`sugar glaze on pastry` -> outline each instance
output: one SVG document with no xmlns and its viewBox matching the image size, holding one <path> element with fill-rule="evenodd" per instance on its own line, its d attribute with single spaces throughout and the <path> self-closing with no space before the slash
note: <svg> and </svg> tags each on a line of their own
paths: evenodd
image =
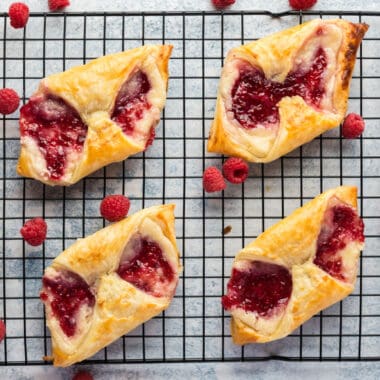
<svg viewBox="0 0 380 380">
<path fill-rule="evenodd" d="M 120 337 L 161 312 L 168 307 L 175 291 L 181 269 L 174 231 L 174 205 L 163 205 L 145 209 L 119 222 L 113 224 L 84 239 L 80 239 L 59 255 L 45 271 L 42 281 L 43 285 L 40 296 L 45 305 L 46 319 L 52 338 L 52 357 L 54 365 L 65 367 L 87 358 Z"/>
<path fill-rule="evenodd" d="M 227 289 L 227 294 L 221 299 L 225 309 L 232 313 L 231 332 L 234 342 L 238 344 L 269 342 L 284 337 L 321 310 L 341 300 L 353 291 L 356 279 L 359 255 L 364 245 L 364 225 L 356 211 L 356 187 L 342 186 L 325 192 L 295 211 L 286 218 L 272 226 L 236 255 Z"/>
<path fill-rule="evenodd" d="M 20 175 L 34 178 L 50 185 L 70 185 L 98 169 L 113 162 L 124 160 L 129 156 L 145 150 L 153 141 L 155 134 L 155 127 L 160 118 L 160 113 L 165 105 L 168 76 L 168 61 L 173 46 L 146 45 L 142 47 L 98 58 L 85 65 L 72 68 L 64 72 L 49 76 L 42 80 L 37 91 L 21 109 L 20 116 L 21 150 L 17 170 Z"/>
<path fill-rule="evenodd" d="M 339 125 L 346 113 L 350 82 L 355 61 L 357 49 L 368 27 L 364 24 L 354 24 L 341 19 L 329 20 L 317 19 L 230 50 L 225 61 L 221 76 L 218 93 L 215 117 L 211 129 L 208 144 L 208 151 L 221 153 L 242 158 L 252 162 L 270 162 L 314 138 L 324 132 Z"/>
</svg>

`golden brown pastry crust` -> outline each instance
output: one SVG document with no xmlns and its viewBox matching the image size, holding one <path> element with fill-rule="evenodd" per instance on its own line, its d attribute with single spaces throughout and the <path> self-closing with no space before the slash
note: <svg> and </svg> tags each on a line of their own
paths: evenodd
<svg viewBox="0 0 380 380">
<path fill-rule="evenodd" d="M 340 125 L 346 112 L 350 81 L 355 62 L 356 52 L 364 35 L 368 28 L 367 24 L 354 24 L 341 19 L 327 20 L 316 19 L 230 50 L 227 56 L 221 76 L 218 93 L 215 117 L 212 125 L 208 142 L 208 151 L 221 153 L 242 158 L 252 162 L 270 162 L 282 156 L 326 131 Z M 280 82 L 284 80 L 293 67 L 296 56 L 315 35 L 318 28 L 330 28 L 331 42 L 325 35 L 327 46 L 333 45 L 336 55 L 336 67 L 332 79 L 333 86 L 329 102 L 323 111 L 310 106 L 299 96 L 285 97 L 278 103 L 280 119 L 277 133 L 255 129 L 246 131 L 232 116 L 228 116 L 225 104 L 231 102 L 231 90 L 236 72 L 235 63 L 242 60 L 254 66 L 262 69 L 266 77 Z M 338 45 L 338 38 L 342 40 Z"/>
<path fill-rule="evenodd" d="M 20 175 L 37 179 L 48 185 L 71 185 L 87 175 L 108 164 L 122 160 L 145 149 L 145 141 L 138 141 L 127 136 L 117 124 L 110 118 L 119 90 L 130 74 L 141 68 L 149 78 L 152 88 L 148 95 L 148 99 L 153 106 L 150 111 L 156 114 L 152 121 L 153 127 L 159 120 L 159 114 L 165 103 L 168 78 L 168 62 L 172 49 L 171 45 L 149 45 L 98 58 L 85 65 L 75 67 L 64 72 L 49 76 L 43 79 L 35 95 L 41 93 L 48 93 L 61 97 L 70 105 L 75 108 L 82 119 L 88 125 L 88 132 L 79 161 L 73 167 L 61 180 L 55 181 L 50 179 L 46 172 L 46 167 L 37 164 L 36 155 L 40 155 L 38 148 L 31 146 L 29 139 L 21 137 L 21 150 L 17 170 Z"/>
<path fill-rule="evenodd" d="M 52 340 L 52 356 L 54 360 L 54 365 L 64 367 L 83 360 L 91 356 L 104 347 L 141 324 L 158 314 L 169 306 L 172 297 L 155 297 L 140 290 L 135 286 L 120 278 L 116 272 L 125 246 L 130 238 L 137 232 L 152 235 L 158 243 L 166 248 L 163 252 L 166 258 L 171 264 L 177 279 L 181 269 L 176 242 L 174 226 L 174 205 L 162 205 L 145 209 L 119 222 L 102 229 L 90 236 L 79 240 L 59 255 L 45 271 L 46 275 L 58 270 L 68 270 L 80 275 L 93 288 L 96 298 L 92 316 L 79 335 L 69 339 L 62 331 L 57 320 L 50 314 L 49 305 L 46 305 L 46 312 L 47 324 L 51 332 Z"/>
<path fill-rule="evenodd" d="M 289 216 L 271 227 L 237 254 L 233 266 L 237 265 L 242 260 L 258 260 L 267 261 L 285 266 L 290 270 L 292 275 L 293 289 L 288 305 L 279 318 L 269 322 L 262 318 L 254 317 L 254 313 L 246 312 L 240 309 L 232 309 L 231 332 L 234 343 L 239 344 L 254 343 L 252 342 L 262 343 L 285 337 L 303 323 L 320 311 L 344 298 L 353 291 L 356 279 L 356 269 L 351 281 L 341 281 L 333 277 L 313 263 L 318 235 L 328 202 L 335 197 L 352 207 L 356 208 L 356 187 L 341 186 L 337 188 L 326 191 L 294 212 Z M 357 243 L 347 246 L 345 253 L 354 258 L 354 265 L 357 266 L 357 261 L 362 244 Z"/>
</svg>

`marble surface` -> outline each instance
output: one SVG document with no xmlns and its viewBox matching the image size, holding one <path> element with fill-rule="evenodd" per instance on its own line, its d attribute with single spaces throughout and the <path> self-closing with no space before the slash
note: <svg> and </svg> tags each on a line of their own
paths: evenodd
<svg viewBox="0 0 380 380">
<path fill-rule="evenodd" d="M 65 9 L 68 11 L 73 11 L 81 12 L 85 10 L 90 11 L 174 11 L 172 10 L 180 11 L 185 10 L 189 11 L 196 10 L 213 10 L 210 0 L 109 0 L 99 1 L 101 0 L 71 0 L 71 5 Z M 319 0 L 317 4 L 313 7 L 313 10 L 371 10 L 375 11 L 379 10 L 380 4 L 379 0 Z M 237 0 L 235 4 L 229 9 L 240 10 L 268 10 L 277 12 L 289 9 L 288 4 L 288 0 L 274 0 L 270 1 L 260 0 Z M 47 0 L 28 0 L 31 11 L 48 11 Z M 0 11 L 6 11 L 13 0 L 2 0 L 0 7 Z"/>
<path fill-rule="evenodd" d="M 179 364 L 129 365 L 113 365 L 79 366 L 68 369 L 55 369 L 51 367 L 45 367 L 41 368 L 33 366 L 12 368 L 0 370 L 0 375 L 3 375 L 2 379 L 23 380 L 70 380 L 77 370 L 89 370 L 94 376 L 94 380 L 162 380 L 229 380 L 234 379 L 275 380 L 279 379 L 304 380 L 378 380 L 380 373 L 380 363 L 291 363 L 273 361 L 269 362 L 243 363 L 205 363 L 197 364 L 193 363 Z"/>
<path fill-rule="evenodd" d="M 98 379 L 179 379 L 227 379 L 234 378 L 276 379 L 280 373 L 283 378 L 302 379 L 376 379 L 380 377 L 380 363 L 334 362 L 292 363 L 277 361 L 242 363 L 207 363 L 124 365 L 82 365 L 67 369 L 55 369 L 50 366 L 30 366 L 0 367 L 0 379 L 69 379 L 78 368 L 88 368 Z M 175 99 L 181 96 L 183 90 L 180 81 L 171 81 L 165 116 L 174 120 L 165 124 L 166 136 L 175 140 L 167 140 L 166 155 L 168 183 L 164 196 L 161 181 L 154 177 L 163 170 L 153 159 L 162 152 L 162 122 L 159 128 L 158 139 L 146 155 L 150 164 L 146 169 L 147 180 L 145 194 L 154 203 L 156 198 L 170 200 L 182 184 L 175 176 L 183 170 L 184 163 L 178 159 L 185 149 L 171 146 L 182 135 L 176 130 L 183 115 L 177 113 L 179 105 Z M 211 10 L 210 1 L 178 0 L 113 0 L 95 1 L 73 0 L 67 11 L 86 11 Z M 66 232 L 70 237 L 64 243 L 67 247 L 78 235 L 78 231 L 88 234 L 100 228 L 103 222 L 96 218 L 99 199 L 103 196 L 103 180 L 97 180 L 97 174 L 86 181 L 90 199 L 86 204 L 86 214 L 89 218 L 84 225 L 80 225 L 76 198 L 80 198 L 82 185 L 71 187 L 65 195 L 74 201 L 66 201 L 67 215 L 74 219 L 66 225 Z M 186 184 L 186 216 L 195 218 L 195 222 L 186 224 L 186 234 L 199 234 L 197 220 L 203 206 L 197 197 L 202 194 L 198 179 L 201 161 L 188 159 L 187 174 L 190 178 Z M 60 217 L 63 205 L 58 202 L 62 194 L 56 190 L 47 190 L 45 206 L 54 229 L 46 248 L 47 255 L 62 250 L 62 229 Z M 49 262 L 49 256 L 44 263 L 38 261 L 39 249 L 27 249 L 27 254 L 38 259 L 21 264 L 19 240 L 9 244 L 7 253 L 14 259 L 8 269 L 10 275 L 19 276 L 23 268 L 32 273 L 40 273 Z M 218 259 L 212 259 L 215 240 L 210 239 L 204 248 L 209 256 L 208 269 L 216 277 L 229 273 L 232 256 L 242 242 L 232 238 L 226 238 L 226 249 L 230 253 L 224 269 Z M 351 10 L 379 10 L 380 1 L 352 0 L 320 0 L 314 9 Z M 283 11 L 287 9 L 287 0 L 274 0 L 269 3 L 263 0 L 238 0 L 231 9 Z M 180 284 L 177 294 L 191 295 L 195 301 L 186 303 L 186 311 L 196 317 L 202 317 L 198 283 L 187 280 L 186 284 Z M 257 30 L 246 30 L 246 39 L 256 38 L 298 21 L 296 17 L 282 20 L 273 24 L 263 17 Z M 214 217 L 220 217 L 220 199 L 210 196 L 206 201 L 208 223 L 205 227 L 209 236 L 217 234 L 221 229 Z M 199 141 L 201 126 L 190 120 L 186 126 L 188 140 L 187 155 L 196 157 L 201 155 Z M 272 352 L 294 355 L 291 337 L 278 343 L 262 346 L 252 351 L 252 355 L 266 356 Z M 206 75 L 211 78 L 218 76 L 220 62 L 215 65 L 214 57 L 220 55 L 220 45 L 211 42 L 207 47 Z M 8 237 L 17 235 L 21 220 L 22 207 L 17 201 L 7 203 L 6 214 L 20 218 L 7 226 Z M 266 195 L 276 197 L 279 183 L 275 178 L 279 171 L 278 164 L 267 165 L 266 175 L 274 177 L 266 179 L 265 186 Z M 145 205 L 139 196 L 142 181 L 130 179 L 127 185 L 128 193 L 133 199 L 132 212 Z M 225 203 L 225 222 L 235 223 L 232 236 L 242 234 L 242 226 L 232 219 L 240 205 L 232 200 Z M 206 96 L 211 97 L 205 103 L 205 115 L 208 121 L 212 118 L 217 79 L 212 79 L 207 83 Z M 306 168 L 312 174 L 318 167 L 311 157 L 318 154 L 318 142 L 314 141 L 304 149 Z M 86 59 L 120 49 L 116 43 L 103 47 L 93 42 L 88 45 Z M 203 271 L 202 261 L 191 257 L 189 246 L 185 243 L 187 276 Z M 340 170 L 335 161 L 329 160 L 324 168 L 324 174 L 333 177 L 324 181 L 324 189 L 338 184 L 335 177 Z M 347 177 L 344 181 L 357 183 L 358 159 L 345 161 L 342 169 Z M 125 173 L 128 178 L 142 177 L 141 160 L 132 158 L 126 162 Z M 194 66 L 182 68 L 182 60 L 172 60 L 171 75 L 181 77 L 181 69 L 198 76 L 200 69 L 194 60 Z M 253 212 L 246 228 L 247 240 L 261 232 L 261 219 Z M 370 173 L 369 165 L 375 163 L 376 148 L 369 139 L 365 144 L 364 170 Z M 65 61 L 66 68 L 82 60 L 81 51 L 75 44 L 68 44 L 66 53 L 71 57 Z M 246 187 L 246 196 L 254 197 L 260 185 L 254 178 L 262 174 L 256 167 Z M 285 161 L 285 172 L 291 175 L 300 173 L 297 153 Z M 190 98 L 187 104 L 187 117 L 202 117 L 200 104 Z M 310 180 L 304 184 L 303 195 L 305 201 L 314 195 L 319 185 Z M 187 333 L 196 335 L 201 327 L 195 317 L 193 321 L 184 321 Z M 7 349 L 16 356 L 23 351 L 23 341 L 11 340 Z M 343 302 L 345 312 L 357 313 L 358 307 L 355 296 Z M 275 200 L 266 204 L 265 214 L 274 216 L 264 222 L 270 225 L 279 215 L 270 211 L 278 206 Z M 42 187 L 29 180 L 26 195 L 42 196 Z M 209 339 L 207 354 L 219 356 L 220 341 Z M 200 83 L 194 80 L 185 90 L 190 95 L 199 96 L 202 91 Z M 31 11 L 47 11 L 46 1 L 29 0 Z M 44 67 L 45 74 L 63 69 L 60 62 L 49 60 Z M 18 149 L 17 141 L 10 141 L 6 148 L 9 159 L 17 157 Z M 29 215 L 40 215 L 41 202 L 33 201 L 28 204 Z M 96 23 L 90 23 L 86 35 L 96 39 L 101 32 Z M 55 43 L 47 46 L 47 53 L 51 58 L 60 54 L 61 45 Z M 198 56 L 200 46 L 190 42 L 185 46 L 187 55 Z M 26 69 L 30 76 L 41 76 L 41 68 L 27 62 Z M 342 349 L 345 354 L 355 356 L 355 342 L 348 340 Z M 368 181 L 367 196 L 379 195 L 378 184 Z M 152 38 L 160 36 L 160 26 L 153 21 L 148 25 Z M 338 131 L 333 131 L 327 135 L 333 139 L 324 143 L 328 152 L 334 152 L 333 138 L 338 136 Z M 38 294 L 39 282 L 31 279 L 27 284 L 29 294 Z M 336 356 L 337 341 L 325 341 L 324 349 Z M 14 120 L 7 123 L 6 137 L 17 137 Z M 363 352 L 378 354 L 379 346 L 371 341 L 363 348 Z M 226 24 L 226 37 L 236 38 L 236 26 L 231 19 L 231 25 Z M 11 296 L 22 295 L 22 282 L 13 281 Z M 147 332 L 160 335 L 160 324 L 153 321 L 147 325 Z M 356 332 L 357 326 L 355 318 L 346 320 L 342 328 Z M 378 331 L 380 327 L 368 319 L 363 328 L 370 333 Z M 107 193 L 121 190 L 118 181 L 107 181 Z M 219 295 L 223 283 L 209 282 L 209 291 Z M 9 186 L 9 190 L 15 198 L 22 193 L 21 183 Z M 285 215 L 301 203 L 297 199 L 284 204 Z M 218 35 L 219 22 L 217 16 L 210 24 L 209 33 Z M 365 203 L 365 212 L 377 216 L 378 205 Z M 364 282 L 365 292 L 376 293 L 377 282 Z M 376 114 L 376 101 L 366 103 L 367 116 Z M 360 145 L 353 141 L 342 148 L 358 154 Z M 229 355 L 239 357 L 240 353 L 228 340 L 226 350 Z M 168 314 L 174 316 L 181 307 L 180 298 L 175 300 Z M 106 170 L 109 176 L 117 176 L 122 165 L 114 165 Z M 41 47 L 37 43 L 27 54 L 37 57 L 41 55 Z M 37 344 L 29 354 L 38 361 L 42 348 Z M 31 79 L 24 95 L 30 95 L 39 80 Z M 16 77 L 20 69 L 15 59 L 8 75 Z M 218 302 L 205 311 L 211 315 L 221 313 Z M 374 94 L 379 86 L 367 82 L 366 95 Z M 304 347 L 314 356 L 317 348 L 311 339 Z M 241 195 L 239 188 L 227 190 L 226 195 L 232 198 Z M 196 22 L 187 26 L 187 33 L 200 33 Z M 359 95 L 358 81 L 353 80 L 352 95 L 356 99 Z M 287 196 L 299 196 L 290 183 L 286 185 Z M 9 177 L 15 177 L 13 163 L 3 169 Z M 6 309 L 17 315 L 23 311 L 15 303 Z M 198 343 L 195 339 L 186 353 L 197 354 Z M 36 18 L 30 26 L 30 33 L 39 33 L 38 21 Z M 29 310 L 37 316 L 42 312 L 37 301 Z M 135 36 L 134 24 L 127 24 L 126 36 Z M 41 323 L 28 326 L 31 331 L 41 334 Z M 9 334 L 17 332 L 22 326 L 9 323 Z M 22 32 L 9 30 L 7 37 L 20 38 Z M 73 20 L 72 33 L 80 33 L 82 27 Z M 180 31 L 181 26 L 173 22 L 169 35 Z M 178 200 L 177 217 L 183 217 L 184 207 Z M 325 330 L 333 332 L 337 321 L 324 325 Z M 2 0 L 0 11 L 6 11 L 11 1 Z M 350 110 L 358 112 L 358 102 L 354 99 L 350 104 Z M 315 331 L 315 323 L 309 321 L 304 331 Z M 367 233 L 376 233 L 379 228 L 369 223 Z M 11 80 L 10 84 L 22 91 L 21 81 Z M 369 64 L 364 68 L 374 75 L 377 66 Z M 258 206 L 253 198 L 247 207 L 256 210 Z M 175 335 L 182 328 L 173 324 L 171 332 Z M 375 263 L 370 273 L 378 274 L 379 264 Z M 379 304 L 373 301 L 371 310 L 378 313 Z M 223 46 L 224 52 L 237 41 L 230 41 Z M 209 158 L 207 162 L 220 164 L 220 158 Z M 120 351 L 117 345 L 110 348 L 110 355 Z M 181 348 L 173 344 L 172 351 L 174 357 Z M 118 33 L 117 25 L 109 27 L 110 33 Z M 369 137 L 378 137 L 378 133 L 367 131 Z M 338 307 L 330 309 L 332 315 L 339 312 Z M 191 241 L 192 248 L 199 246 L 195 239 Z M 134 41 L 126 41 L 126 47 L 133 46 Z M 379 28 L 373 27 L 372 36 L 376 35 Z M 379 247 L 369 242 L 369 249 Z M 219 320 L 215 319 L 216 327 L 220 329 Z M 136 339 L 142 331 L 137 330 Z M 181 45 L 174 50 L 181 51 Z M 179 225 L 180 235 L 184 233 Z M 136 39 L 142 38 L 137 32 Z"/>
</svg>

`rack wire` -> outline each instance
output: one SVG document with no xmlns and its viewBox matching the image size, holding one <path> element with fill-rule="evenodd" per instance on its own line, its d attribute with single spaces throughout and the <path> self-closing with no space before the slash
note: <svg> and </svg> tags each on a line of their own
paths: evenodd
<svg viewBox="0 0 380 380">
<path fill-rule="evenodd" d="M 150 43 L 174 44 L 170 67 L 170 80 L 167 102 L 154 144 L 147 152 L 100 170 L 73 186 L 66 188 L 50 188 L 33 180 L 18 177 L 15 170 L 19 148 L 18 114 L 2 117 L 0 173 L 1 213 L 0 314 L 7 324 L 7 335 L 0 347 L 0 364 L 5 365 L 44 364 L 42 356 L 50 354 L 50 336 L 46 328 L 42 305 L 38 297 L 43 270 L 57 254 L 78 238 L 90 234 L 105 225 L 98 211 L 99 202 L 108 193 L 125 193 L 132 199 L 132 212 L 151 205 L 171 202 L 176 204 L 176 230 L 184 268 L 175 297 L 169 309 L 100 352 L 88 361 L 94 363 L 219 361 L 294 360 L 380 360 L 380 240 L 379 236 L 380 194 L 379 178 L 380 158 L 378 151 L 380 110 L 380 48 L 379 29 L 380 13 L 350 12 L 288 12 L 277 14 L 266 12 L 194 12 L 148 13 L 32 13 L 26 29 L 16 30 L 10 27 L 6 14 L 0 14 L 0 86 L 15 88 L 26 102 L 42 77 L 88 61 L 98 56 Z M 219 76 L 224 57 L 230 48 L 315 17 L 326 18 L 338 17 L 369 24 L 370 28 L 360 48 L 352 82 L 349 110 L 363 115 L 367 126 L 364 136 L 355 140 L 341 140 L 339 128 L 329 132 L 271 164 L 251 166 L 249 179 L 241 186 L 230 186 L 221 194 L 204 194 L 201 182 L 203 169 L 209 165 L 221 165 L 223 157 L 206 153 L 206 142 L 213 114 Z M 269 226 L 321 192 L 340 184 L 358 185 L 360 210 L 366 224 L 366 248 L 361 257 L 356 290 L 348 298 L 315 316 L 287 338 L 264 345 L 234 346 L 230 338 L 229 315 L 222 310 L 220 298 L 224 292 L 235 253 Z M 49 223 L 48 237 L 42 248 L 32 248 L 22 241 L 18 231 L 25 221 L 33 216 L 43 216 Z M 231 234 L 223 235 L 223 227 L 232 225 Z"/>
</svg>

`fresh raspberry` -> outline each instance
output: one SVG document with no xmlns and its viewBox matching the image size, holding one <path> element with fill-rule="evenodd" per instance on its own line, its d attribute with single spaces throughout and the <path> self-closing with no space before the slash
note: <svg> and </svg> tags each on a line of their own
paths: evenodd
<svg viewBox="0 0 380 380">
<path fill-rule="evenodd" d="M 305 10 L 310 8 L 316 4 L 317 2 L 317 0 L 289 0 L 289 4 L 293 9 L 298 10 Z"/>
<path fill-rule="evenodd" d="M 211 166 L 206 169 L 203 174 L 203 186 L 206 192 L 217 192 L 225 189 L 226 188 L 226 184 L 221 172 L 215 167 Z"/>
<path fill-rule="evenodd" d="M 224 162 L 223 167 L 223 174 L 225 178 L 231 183 L 238 184 L 244 182 L 248 176 L 248 172 L 249 168 L 247 163 L 243 160 L 239 158 L 231 157 Z"/>
<path fill-rule="evenodd" d="M 0 320 L 0 342 L 3 341 L 4 338 L 6 334 L 6 327 L 4 322 L 2 321 L 4 320 Z"/>
<path fill-rule="evenodd" d="M 18 95 L 13 89 L 7 88 L 2 88 L 4 89 L 0 89 L 0 113 L 3 114 L 10 114 L 16 111 L 19 105 L 20 101 L 20 99 Z"/>
<path fill-rule="evenodd" d="M 130 206 L 130 200 L 123 195 L 109 195 L 104 198 L 101 203 L 100 208 L 100 212 L 103 217 L 110 222 L 114 222 L 119 221 L 126 217 L 128 213 Z"/>
<path fill-rule="evenodd" d="M 20 231 L 21 234 L 27 243 L 33 246 L 37 246 L 42 244 L 46 238 L 47 230 L 47 225 L 45 221 L 41 218 L 35 218 L 26 222 Z"/>
<path fill-rule="evenodd" d="M 342 134 L 344 138 L 352 139 L 360 136 L 363 132 L 365 127 L 365 123 L 364 121 L 360 115 L 353 113 L 349 113 L 346 117 L 343 123 L 342 130 Z"/>
<path fill-rule="evenodd" d="M 49 8 L 51 11 L 55 11 L 59 9 L 63 8 L 70 5 L 70 1 L 68 0 L 48 0 L 48 4 Z"/>
<path fill-rule="evenodd" d="M 8 12 L 10 19 L 10 23 L 12 27 L 17 28 L 24 28 L 27 23 L 29 16 L 29 7 L 25 4 L 20 2 L 16 2 L 11 4 Z"/>
<path fill-rule="evenodd" d="M 72 380 L 92 380 L 94 379 L 92 375 L 89 372 L 85 371 L 80 371 L 75 374 Z"/>
<path fill-rule="evenodd" d="M 218 8 L 224 8 L 231 5 L 235 3 L 236 0 L 212 0 L 213 5 Z"/>
</svg>

